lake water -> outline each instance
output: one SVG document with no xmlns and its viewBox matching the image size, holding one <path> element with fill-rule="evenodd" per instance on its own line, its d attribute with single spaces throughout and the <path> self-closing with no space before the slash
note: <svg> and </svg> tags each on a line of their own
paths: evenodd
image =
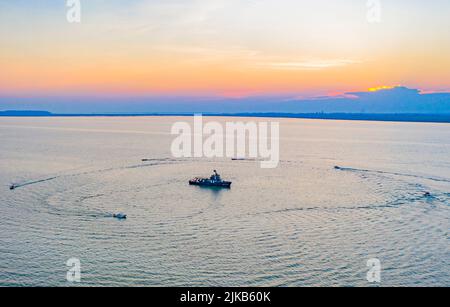
<svg viewBox="0 0 450 307">
<path fill-rule="evenodd" d="M 280 166 L 275 169 L 261 169 L 256 161 L 232 161 L 228 159 L 176 159 L 171 156 L 171 126 L 176 121 L 191 121 L 191 118 L 149 117 L 80 118 L 0 118 L 0 202 L 2 213 L 0 224 L 0 286 L 68 286 L 66 260 L 76 257 L 81 261 L 82 286 L 371 286 L 366 279 L 368 259 L 376 258 L 382 262 L 381 286 L 450 286 L 450 252 L 449 248 L 450 204 L 450 124 L 362 122 L 280 119 Z M 214 168 L 226 179 L 233 181 L 232 190 L 214 190 L 188 186 L 188 180 L 197 176 L 209 176 Z M 129 216 L 125 222 L 111 218 L 114 212 L 125 212 Z M 204 120 L 262 121 L 267 119 L 209 118 Z M 14 191 L 8 190 L 11 183 L 22 185 Z M 335 164 L 344 168 L 338 171 Z"/>
</svg>

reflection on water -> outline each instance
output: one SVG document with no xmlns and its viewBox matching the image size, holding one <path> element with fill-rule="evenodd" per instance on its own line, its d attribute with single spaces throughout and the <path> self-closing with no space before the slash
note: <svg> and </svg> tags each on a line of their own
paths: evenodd
<svg viewBox="0 0 450 307">
<path fill-rule="evenodd" d="M 0 123 L 0 187 L 0 200 L 3 218 L 0 222 L 0 286 L 17 285 L 66 285 L 66 260 L 79 257 L 82 267 L 82 285 L 121 286 L 147 285 L 188 286 L 366 286 L 367 260 L 378 257 L 382 264 L 382 285 L 450 285 L 448 235 L 450 212 L 450 125 L 347 122 L 281 119 L 281 163 L 278 169 L 264 170 L 254 161 L 231 161 L 223 159 L 172 159 L 170 155 L 170 127 L 175 118 L 3 118 Z M 198 176 L 207 176 L 216 168 L 225 179 L 233 181 L 232 190 L 189 186 L 188 179 Z M 111 217 L 118 212 L 125 212 L 129 219 L 121 221 Z M 17 190 L 8 190 L 11 183 L 17 184 Z"/>
<path fill-rule="evenodd" d="M 223 193 L 227 193 L 226 192 L 231 190 L 218 187 L 211 187 L 197 186 L 196 188 L 202 191 L 205 195 L 209 195 L 212 201 L 220 201 L 222 192 Z"/>
</svg>

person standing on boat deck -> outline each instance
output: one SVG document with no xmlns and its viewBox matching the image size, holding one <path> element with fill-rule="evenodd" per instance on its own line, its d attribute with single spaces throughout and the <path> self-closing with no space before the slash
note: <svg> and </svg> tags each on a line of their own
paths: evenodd
<svg viewBox="0 0 450 307">
<path fill-rule="evenodd" d="M 216 181 L 220 181 L 220 175 L 216 172 L 218 171 L 214 170 L 214 174 L 211 176 L 211 180 Z"/>
</svg>

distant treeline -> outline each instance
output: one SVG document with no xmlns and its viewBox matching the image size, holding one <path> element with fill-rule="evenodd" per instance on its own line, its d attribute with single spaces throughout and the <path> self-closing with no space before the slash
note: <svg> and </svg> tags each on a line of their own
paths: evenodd
<svg viewBox="0 0 450 307">
<path fill-rule="evenodd" d="M 371 121 L 409 122 L 422 122 L 445 123 L 450 123 L 450 114 L 381 114 L 359 113 L 204 113 L 203 116 L 238 117 L 282 118 L 320 119 L 331 120 L 348 120 Z M 0 111 L 0 116 L 7 117 L 129 117 L 152 116 L 193 116 L 195 113 L 151 113 L 129 114 L 124 113 L 110 114 L 58 114 L 45 111 Z"/>
<path fill-rule="evenodd" d="M 352 113 L 298 113 L 300 114 L 292 113 L 242 113 L 233 115 L 232 116 L 264 117 L 285 118 L 321 119 L 336 120 L 349 120 L 372 121 L 382 121 L 405 122 L 425 122 L 446 123 L 450 123 L 450 114 L 386 114 Z M 225 114 L 220 116 L 226 116 Z"/>
<path fill-rule="evenodd" d="M 0 111 L 0 116 L 7 117 L 29 117 L 54 116 L 51 112 L 43 111 L 17 111 L 13 110 L 11 111 L 7 110 L 9 111 Z"/>
</svg>

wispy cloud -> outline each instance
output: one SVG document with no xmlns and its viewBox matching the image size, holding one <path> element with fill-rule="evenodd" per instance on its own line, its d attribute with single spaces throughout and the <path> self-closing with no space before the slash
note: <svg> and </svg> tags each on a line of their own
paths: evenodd
<svg viewBox="0 0 450 307">
<path fill-rule="evenodd" d="M 263 64 L 261 65 L 275 69 L 286 70 L 320 70 L 341 67 L 362 63 L 362 61 L 346 59 L 335 59 L 323 60 L 317 59 L 319 60 L 310 60 L 287 62 L 274 62 Z"/>
</svg>

